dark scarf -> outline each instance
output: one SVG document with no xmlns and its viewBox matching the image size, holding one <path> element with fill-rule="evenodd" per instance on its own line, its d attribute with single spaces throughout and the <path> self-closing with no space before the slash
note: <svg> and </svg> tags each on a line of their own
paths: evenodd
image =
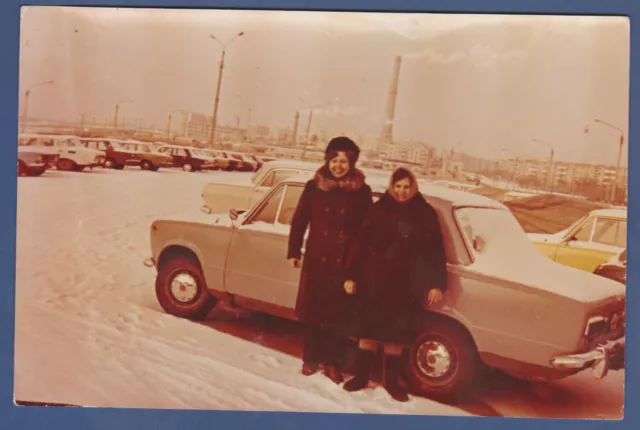
<svg viewBox="0 0 640 430">
<path fill-rule="evenodd" d="M 351 191 L 356 191 L 362 188 L 365 183 L 365 176 L 363 172 L 356 168 L 351 168 L 347 174 L 341 178 L 337 179 L 333 176 L 326 165 L 323 165 L 315 174 L 313 179 L 319 189 L 323 191 L 330 191 L 336 189 L 342 189 L 348 192 Z"/>
</svg>

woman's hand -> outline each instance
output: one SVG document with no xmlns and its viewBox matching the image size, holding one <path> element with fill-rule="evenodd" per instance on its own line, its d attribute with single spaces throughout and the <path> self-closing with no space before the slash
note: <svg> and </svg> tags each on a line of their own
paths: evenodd
<svg viewBox="0 0 640 430">
<path fill-rule="evenodd" d="M 290 258 L 289 261 L 293 268 L 300 268 L 302 264 L 301 265 L 301 260 L 297 258 Z"/>
<path fill-rule="evenodd" d="M 345 292 L 349 295 L 354 295 L 356 292 L 356 286 L 355 282 L 351 280 L 348 280 L 344 282 L 344 286 Z"/>
<path fill-rule="evenodd" d="M 426 307 L 429 308 L 434 306 L 440 302 L 443 298 L 443 294 L 441 290 L 437 288 L 432 288 L 429 292 L 427 296 L 426 303 Z"/>
</svg>

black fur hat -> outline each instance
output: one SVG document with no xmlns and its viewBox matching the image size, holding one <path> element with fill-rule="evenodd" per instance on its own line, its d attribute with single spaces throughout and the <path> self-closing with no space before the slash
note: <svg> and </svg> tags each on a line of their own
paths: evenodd
<svg viewBox="0 0 640 430">
<path fill-rule="evenodd" d="M 360 153 L 360 149 L 356 143 L 351 139 L 345 136 L 340 136 L 338 137 L 334 137 L 328 144 L 325 151 L 325 155 L 328 156 L 330 152 L 340 152 L 340 151 L 353 154 L 356 162 Z"/>
</svg>

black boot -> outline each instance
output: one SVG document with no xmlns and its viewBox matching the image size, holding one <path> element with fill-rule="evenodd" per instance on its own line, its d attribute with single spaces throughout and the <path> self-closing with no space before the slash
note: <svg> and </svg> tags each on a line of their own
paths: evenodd
<svg viewBox="0 0 640 430">
<path fill-rule="evenodd" d="M 384 384 L 387 391 L 394 400 L 401 402 L 407 402 L 409 398 L 406 390 L 401 387 L 399 383 L 399 379 L 402 367 L 402 361 L 401 357 L 388 355 L 384 357 L 385 359 L 385 369 Z"/>
<path fill-rule="evenodd" d="M 374 356 L 373 352 L 369 351 L 359 350 L 355 365 L 356 367 L 354 377 L 345 383 L 343 387 L 344 390 L 350 392 L 359 391 L 367 387 L 370 379 L 370 371 Z"/>
<path fill-rule="evenodd" d="M 336 365 L 328 365 L 326 366 L 325 367 L 324 374 L 331 380 L 336 384 L 341 384 L 344 380 L 342 372 Z"/>
</svg>

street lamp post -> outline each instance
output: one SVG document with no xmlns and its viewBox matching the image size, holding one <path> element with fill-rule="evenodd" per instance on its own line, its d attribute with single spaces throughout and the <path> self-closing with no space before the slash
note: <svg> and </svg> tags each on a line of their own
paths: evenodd
<svg viewBox="0 0 640 430">
<path fill-rule="evenodd" d="M 117 131 L 118 127 L 118 121 L 119 105 L 123 103 L 132 102 L 134 101 L 132 100 L 120 100 L 122 101 L 118 101 L 115 108 L 114 123 L 114 131 Z M 126 125 L 125 123 L 125 127 L 126 129 Z"/>
<path fill-rule="evenodd" d="M 549 191 L 553 192 L 554 185 L 553 169 L 554 151 L 554 147 L 550 143 L 543 141 L 534 138 L 533 141 L 548 146 L 550 149 L 550 154 L 549 163 L 546 180 L 546 186 Z"/>
<path fill-rule="evenodd" d="M 210 35 L 211 38 L 222 45 L 222 49 L 219 68 L 217 84 L 213 111 L 212 118 L 211 128 L 209 137 L 208 142 L 208 147 L 213 148 L 215 132 L 217 124 L 217 114 L 219 102 L 219 97 L 222 79 L 223 70 L 224 66 L 224 60 L 226 52 L 226 47 L 237 37 L 244 35 L 242 30 L 227 42 L 225 43 L 220 42 L 214 35 Z"/>
<path fill-rule="evenodd" d="M 171 126 L 172 118 L 172 114 L 175 113 L 184 113 L 187 111 L 183 110 L 177 110 L 170 112 L 168 116 L 167 133 L 167 139 L 170 139 Z"/>
<path fill-rule="evenodd" d="M 51 84 L 55 82 L 52 80 L 36 84 L 28 88 L 25 92 L 22 120 L 21 131 L 23 134 L 26 130 L 26 126 L 28 114 L 29 101 L 31 92 L 32 89 L 38 87 Z"/>
<path fill-rule="evenodd" d="M 611 200 L 615 202 L 616 195 L 616 191 L 620 174 L 620 168 L 622 153 L 624 142 L 624 130 L 610 123 L 600 119 L 595 118 L 593 121 L 618 131 L 620 132 L 619 146 L 619 150 L 618 154 L 616 167 L 614 180 L 611 188 L 610 195 Z M 585 134 L 589 132 L 588 126 L 585 130 Z"/>
</svg>

